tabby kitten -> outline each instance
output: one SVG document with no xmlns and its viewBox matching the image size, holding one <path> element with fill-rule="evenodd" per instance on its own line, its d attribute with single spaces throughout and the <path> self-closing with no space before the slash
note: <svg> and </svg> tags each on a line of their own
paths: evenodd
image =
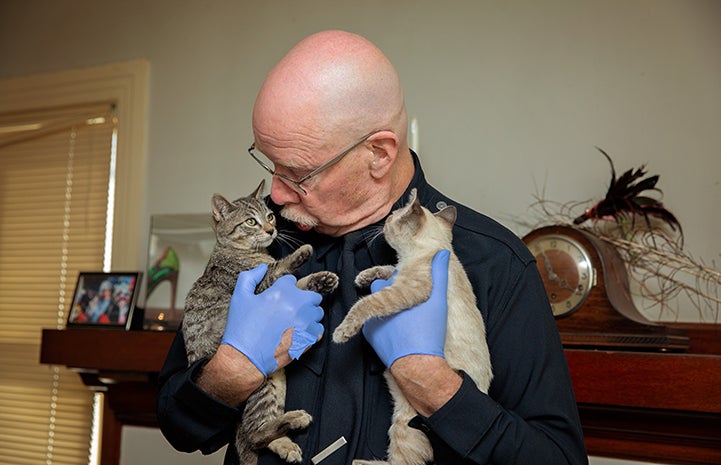
<svg viewBox="0 0 721 465">
<path fill-rule="evenodd" d="M 361 329 L 364 322 L 371 318 L 392 315 L 428 300 L 432 288 L 431 261 L 439 250 L 446 249 L 451 251 L 448 274 L 448 317 L 444 352 L 446 360 L 452 368 L 465 371 L 473 380 L 480 390 L 487 393 L 492 377 L 491 362 L 485 335 L 485 326 L 469 280 L 458 258 L 452 251 L 452 226 L 456 218 L 456 207 L 448 206 L 434 214 L 420 204 L 413 188 L 407 205 L 394 211 L 386 220 L 383 231 L 388 244 L 397 251 L 398 261 L 392 285 L 361 299 L 351 308 L 341 324 L 334 331 L 333 340 L 338 343 L 347 341 Z M 428 438 L 420 431 L 410 427 L 407 423 L 417 414 L 404 397 L 388 369 L 385 375 L 394 403 L 394 410 L 389 435 L 390 443 L 387 462 L 381 461 L 353 460 L 354 465 L 388 464 L 395 465 L 421 465 L 433 462 L 433 452 Z M 380 266 L 362 270 L 356 278 L 357 286 L 368 286 L 376 278 L 388 279 L 395 268 L 391 266 Z"/>
<path fill-rule="evenodd" d="M 264 184 L 263 180 L 252 195 L 230 202 L 217 193 L 212 198 L 213 224 L 217 240 L 204 273 L 196 281 L 186 297 L 184 318 L 182 326 L 189 364 L 201 358 L 212 356 L 220 344 L 225 328 L 230 301 L 239 273 L 264 263 L 268 264 L 268 271 L 255 292 L 260 292 L 270 286 L 281 276 L 295 271 L 311 257 L 312 246 L 305 244 L 288 256 L 276 261 L 268 253 L 266 248 L 277 236 L 276 219 L 261 197 Z M 259 389 L 248 398 L 241 421 L 237 427 L 236 443 L 241 465 L 253 465 L 257 463 L 257 450 L 267 447 L 286 461 L 297 463 L 302 461 L 301 448 L 285 435 L 290 431 L 307 427 L 312 418 L 303 410 L 284 412 L 286 387 L 285 374 L 282 368 L 270 375 Z M 301 278 L 297 283 L 298 287 L 322 293 L 333 292 L 339 280 L 334 273 L 323 271 Z"/>
</svg>

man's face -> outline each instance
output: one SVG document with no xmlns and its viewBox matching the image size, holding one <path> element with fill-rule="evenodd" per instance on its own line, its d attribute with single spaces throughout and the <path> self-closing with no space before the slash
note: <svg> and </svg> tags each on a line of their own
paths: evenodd
<svg viewBox="0 0 721 465">
<path fill-rule="evenodd" d="M 338 162 L 302 183 L 305 194 L 291 183 L 278 176 L 272 177 L 271 198 L 277 204 L 283 206 L 282 216 L 295 223 L 299 229 L 306 230 L 313 228 L 322 234 L 337 235 L 344 233 L 346 228 L 358 221 L 361 206 L 367 198 L 372 185 L 368 170 L 364 166 L 368 163 L 367 156 L 371 152 L 363 143 L 351 150 Z M 266 155 L 273 164 L 276 172 L 291 179 L 298 180 L 344 151 L 343 144 L 350 143 L 345 141 L 337 143 L 324 143 L 314 148 L 309 145 L 296 149 L 282 149 L 266 148 Z"/>
</svg>

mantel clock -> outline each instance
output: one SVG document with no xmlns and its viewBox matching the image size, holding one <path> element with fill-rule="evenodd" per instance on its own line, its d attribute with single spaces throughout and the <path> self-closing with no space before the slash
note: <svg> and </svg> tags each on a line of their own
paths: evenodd
<svg viewBox="0 0 721 465">
<path fill-rule="evenodd" d="M 522 238 L 534 256 L 550 302 L 563 343 L 568 347 L 607 348 L 611 349 L 680 351 L 688 349 L 689 340 L 683 330 L 669 327 L 647 320 L 637 309 L 631 298 L 628 277 L 625 264 L 615 247 L 587 231 L 566 225 L 539 227 Z"/>
</svg>

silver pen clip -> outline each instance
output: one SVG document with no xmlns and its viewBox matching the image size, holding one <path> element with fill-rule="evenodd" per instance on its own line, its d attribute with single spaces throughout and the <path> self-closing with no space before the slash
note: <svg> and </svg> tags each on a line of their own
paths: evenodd
<svg viewBox="0 0 721 465">
<path fill-rule="evenodd" d="M 311 459 L 312 464 L 316 465 L 346 444 L 346 439 L 342 436 L 328 446 L 313 457 Z"/>
</svg>

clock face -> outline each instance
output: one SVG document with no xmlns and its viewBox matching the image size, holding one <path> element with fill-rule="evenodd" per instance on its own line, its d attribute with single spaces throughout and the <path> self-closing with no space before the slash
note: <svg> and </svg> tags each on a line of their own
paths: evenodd
<svg viewBox="0 0 721 465">
<path fill-rule="evenodd" d="M 538 268 L 545 286 L 554 316 L 558 317 L 571 314 L 581 306 L 595 283 L 595 274 L 590 257 L 584 246 L 574 239 L 570 237 L 558 234 L 548 234 L 537 237 L 526 244 L 536 259 Z"/>
</svg>

